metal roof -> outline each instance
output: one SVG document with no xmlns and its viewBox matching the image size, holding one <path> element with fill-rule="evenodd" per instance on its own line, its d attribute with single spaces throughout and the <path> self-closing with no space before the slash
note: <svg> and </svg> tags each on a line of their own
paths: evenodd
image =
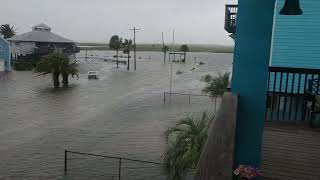
<svg viewBox="0 0 320 180">
<path fill-rule="evenodd" d="M 51 28 L 48 26 L 42 23 L 41 24 L 34 26 L 33 27 L 33 31 L 28 32 L 20 35 L 16 35 L 6 40 L 10 41 L 29 42 L 42 42 L 61 43 L 74 43 L 74 41 L 67 39 L 51 32 L 50 33 Z M 35 28 L 39 28 L 44 30 L 35 30 Z M 49 28 L 49 32 L 48 30 Z"/>
</svg>

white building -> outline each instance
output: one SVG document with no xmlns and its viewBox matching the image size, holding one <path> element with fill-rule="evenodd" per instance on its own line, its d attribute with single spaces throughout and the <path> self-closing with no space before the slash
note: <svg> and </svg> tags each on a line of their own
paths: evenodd
<svg viewBox="0 0 320 180">
<path fill-rule="evenodd" d="M 53 52 L 64 53 L 70 55 L 79 52 L 79 48 L 75 46 L 75 42 L 71 40 L 65 38 L 51 32 L 51 28 L 42 23 L 32 27 L 32 31 L 20 35 L 16 35 L 11 38 L 7 39 L 10 43 L 11 47 L 11 54 L 14 56 L 27 55 L 36 53 L 43 54 L 48 54 Z"/>
</svg>

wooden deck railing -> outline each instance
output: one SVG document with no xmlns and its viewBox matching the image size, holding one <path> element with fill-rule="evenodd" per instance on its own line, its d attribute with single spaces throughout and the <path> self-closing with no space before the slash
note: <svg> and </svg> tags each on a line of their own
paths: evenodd
<svg viewBox="0 0 320 180">
<path fill-rule="evenodd" d="M 306 90 L 312 85 L 309 81 L 320 78 L 320 69 L 293 68 L 283 67 L 270 67 L 269 70 L 268 91 L 267 114 L 267 120 L 274 121 L 290 121 L 303 122 L 305 118 L 305 108 L 304 99 Z"/>
<path fill-rule="evenodd" d="M 199 160 L 198 166 L 196 171 L 195 180 L 207 180 L 211 179 L 228 180 L 232 180 L 233 170 L 233 160 L 235 139 L 236 121 L 237 108 L 238 100 L 238 96 L 233 94 L 230 92 L 226 92 L 223 97 L 220 108 L 214 120 L 211 124 L 209 128 L 209 134 L 206 143 Z"/>
</svg>

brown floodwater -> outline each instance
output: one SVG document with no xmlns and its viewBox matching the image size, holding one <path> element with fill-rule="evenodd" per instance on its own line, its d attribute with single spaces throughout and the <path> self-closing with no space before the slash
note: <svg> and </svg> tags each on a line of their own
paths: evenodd
<svg viewBox="0 0 320 180">
<path fill-rule="evenodd" d="M 163 104 L 163 92 L 169 90 L 170 68 L 170 63 L 163 63 L 162 54 L 158 52 L 138 52 L 137 70 L 126 71 L 126 65 L 120 65 L 119 69 L 114 68 L 115 64 L 101 60 L 112 56 L 115 52 L 107 51 L 90 51 L 88 59 L 79 58 L 80 79 L 70 79 L 70 89 L 52 89 L 51 76 L 39 77 L 31 72 L 12 72 L 7 79 L 0 82 L 0 179 L 113 179 L 117 179 L 118 161 L 94 157 L 88 157 L 72 154 L 68 155 L 68 176 L 64 175 L 64 149 L 76 151 L 124 157 L 157 162 L 161 162 L 161 157 L 165 148 L 164 132 L 168 127 L 172 127 L 179 119 L 188 115 L 196 115 L 204 111 L 213 112 L 214 104 L 209 97 L 191 97 L 190 105 L 187 97 L 173 95 L 170 100 Z M 232 63 L 232 54 L 194 53 L 189 53 L 186 64 L 173 63 L 173 82 L 172 90 L 176 92 L 201 94 L 201 89 L 205 84 L 199 80 L 204 75 L 209 74 L 214 75 L 227 71 Z M 128 162 L 123 162 L 123 179 L 160 179 L 160 168 L 155 165 L 135 164 Z M 89 70 L 99 71 L 100 78 L 96 80 L 87 80 L 87 74 Z M 85 52 L 81 52 L 78 57 L 83 57 Z M 205 65 L 197 65 L 201 60 Z M 179 70 L 183 74 L 175 74 Z"/>
</svg>

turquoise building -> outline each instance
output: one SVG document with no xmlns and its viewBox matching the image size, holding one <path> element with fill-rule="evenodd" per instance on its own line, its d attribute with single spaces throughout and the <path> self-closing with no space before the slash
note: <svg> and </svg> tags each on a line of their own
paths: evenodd
<svg viewBox="0 0 320 180">
<path fill-rule="evenodd" d="M 313 82 L 320 78 L 320 20 L 320 1 L 316 0 L 271 0 L 267 1 L 249 0 L 239 0 L 238 5 L 227 5 L 226 12 L 226 22 L 225 29 L 235 37 L 235 45 L 232 84 L 232 92 L 239 95 L 239 105 L 237 121 L 235 157 L 235 164 L 249 164 L 259 167 L 261 164 L 261 152 L 263 132 L 266 122 L 283 122 L 295 124 L 313 124 L 312 119 L 306 118 L 307 106 L 305 102 L 306 91 L 311 90 L 314 86 Z M 279 13 L 285 8 L 290 11 L 295 9 L 300 11 L 296 14 L 287 14 Z M 320 92 L 318 87 L 316 93 Z"/>
<path fill-rule="evenodd" d="M 10 71 L 11 69 L 11 63 L 10 50 L 10 46 L 9 42 L 4 39 L 5 38 L 0 37 L 0 72 L 5 71 Z"/>
<path fill-rule="evenodd" d="M 303 10 L 303 15 L 297 16 L 285 16 L 275 13 L 271 53 L 270 66 L 283 67 L 299 68 L 303 68 L 320 69 L 320 35 L 319 31 L 320 27 L 320 0 L 300 0 L 300 5 Z M 283 6 L 285 0 L 277 0 L 276 3 L 275 12 L 279 12 Z"/>
<path fill-rule="evenodd" d="M 241 170 L 233 172 L 240 165 L 248 165 L 262 169 L 261 179 L 276 180 L 320 180 L 319 160 L 320 154 L 320 105 L 320 0 L 238 0 L 238 5 L 226 5 L 225 20 L 225 29 L 235 41 L 234 58 L 232 76 L 231 92 L 225 93 L 218 113 L 214 123 L 210 125 L 210 132 L 199 162 L 196 176 L 196 180 L 206 180 L 210 179 L 229 180 L 238 176 Z"/>
</svg>

